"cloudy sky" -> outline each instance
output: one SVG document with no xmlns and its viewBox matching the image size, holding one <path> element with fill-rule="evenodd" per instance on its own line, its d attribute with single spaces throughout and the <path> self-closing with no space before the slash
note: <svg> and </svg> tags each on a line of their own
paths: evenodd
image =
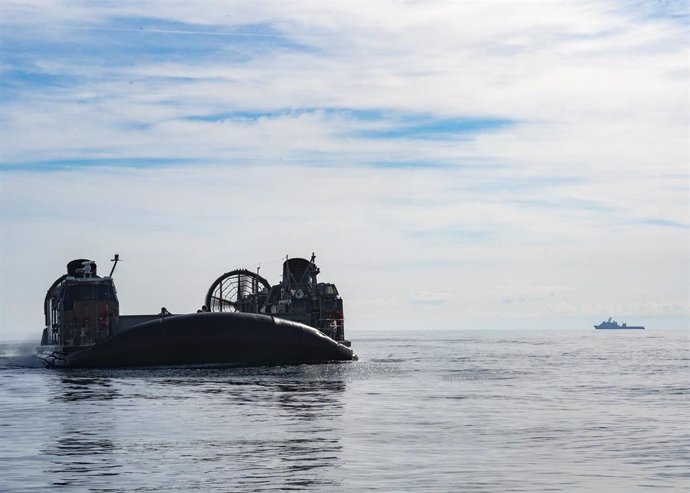
<svg viewBox="0 0 690 493">
<path fill-rule="evenodd" d="M 0 339 L 40 337 L 43 295 L 71 258 L 96 259 L 103 275 L 115 251 L 124 259 L 116 273 L 122 313 L 155 313 L 163 304 L 176 313 L 197 310 L 210 284 L 223 272 L 240 267 L 256 269 L 273 284 L 279 280 L 281 257 L 317 255 L 322 280 L 336 283 L 344 297 L 349 334 L 366 329 L 588 327 L 608 316 L 656 327 L 688 327 L 690 271 L 689 14 L 686 1 L 399 1 L 103 1 L 4 0 L 0 7 L 1 74 L 0 154 Z"/>
</svg>

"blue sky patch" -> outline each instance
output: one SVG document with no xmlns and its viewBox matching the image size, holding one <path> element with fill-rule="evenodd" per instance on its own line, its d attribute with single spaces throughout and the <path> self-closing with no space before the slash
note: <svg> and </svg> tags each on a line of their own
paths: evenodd
<svg viewBox="0 0 690 493">
<path fill-rule="evenodd" d="M 145 63 L 172 62 L 196 64 L 206 61 L 240 64 L 276 52 L 296 51 L 301 52 L 314 52 L 313 48 L 300 43 L 270 24 L 254 24 L 223 27 L 172 22 L 159 19 L 128 17 L 115 17 L 106 23 L 89 25 L 58 24 L 50 36 L 43 36 L 37 31 L 28 31 L 3 25 L 1 60 L 4 68 L 3 86 L 15 87 L 28 82 L 27 93 L 34 86 L 40 87 L 44 81 L 49 86 L 73 74 L 56 74 L 40 67 L 46 62 L 56 70 L 60 67 L 80 66 L 105 67 L 112 71 L 118 67 Z"/>
<path fill-rule="evenodd" d="M 398 139 L 402 138 L 411 139 L 431 139 L 446 138 L 490 132 L 501 130 L 516 124 L 515 120 L 498 118 L 463 117 L 451 118 L 436 118 L 432 116 L 410 114 L 401 116 L 388 122 L 387 128 L 363 130 L 358 132 L 360 136 L 368 138 Z"/>
<path fill-rule="evenodd" d="M 584 210 L 598 212 L 612 212 L 620 209 L 598 201 L 572 198 L 562 197 L 557 198 L 533 199 L 516 200 L 510 201 L 514 204 L 538 208 L 569 210 Z"/>
<path fill-rule="evenodd" d="M 9 96 L 8 91 L 16 92 L 30 90 L 47 90 L 57 87 L 68 87 L 76 81 L 75 77 L 63 74 L 56 74 L 43 71 L 37 67 L 28 67 L 21 69 L 12 69 L 2 72 L 2 76 L 0 79 L 0 96 L 3 100 Z"/>
<path fill-rule="evenodd" d="M 462 117 L 439 117 L 429 114 L 408 113 L 375 109 L 306 108 L 292 108 L 290 109 L 255 110 L 231 111 L 187 116 L 186 120 L 210 122 L 228 121 L 253 122 L 263 119 L 280 118 L 297 118 L 307 114 L 321 115 L 325 120 L 351 121 L 351 127 L 365 127 L 346 131 L 349 136 L 370 139 L 445 139 L 466 136 L 470 137 L 478 134 L 497 131 L 516 125 L 516 120 L 505 118 Z"/>
<path fill-rule="evenodd" d="M 149 18 L 132 18 L 120 17 L 106 25 L 74 28 L 87 31 L 94 37 L 103 39 L 104 43 L 116 48 L 120 46 L 154 56 L 161 56 L 194 60 L 222 57 L 235 53 L 236 58 L 232 56 L 230 61 L 237 61 L 243 58 L 247 60 L 274 50 L 281 51 L 314 51 L 311 47 L 298 43 L 287 34 L 269 24 L 254 24 L 223 27 L 182 23 Z"/>
<path fill-rule="evenodd" d="M 688 224 L 666 219 L 660 219 L 650 218 L 633 222 L 636 224 L 664 227 L 679 228 L 686 229 L 690 229 L 690 225 Z"/>
<path fill-rule="evenodd" d="M 625 0 L 621 2 L 620 10 L 633 15 L 644 19 L 670 21 L 678 23 L 686 27 L 690 20 L 690 4 L 685 0 L 658 0 L 654 1 L 642 0 Z"/>
<path fill-rule="evenodd" d="M 185 118 L 191 121 L 203 121 L 207 122 L 226 121 L 239 121 L 252 122 L 260 119 L 281 118 L 296 118 L 308 114 L 318 114 L 327 119 L 332 119 L 337 118 L 368 122 L 376 122 L 384 120 L 386 116 L 385 112 L 379 110 L 367 109 L 363 110 L 351 109 L 325 108 L 277 108 L 279 109 L 253 110 L 239 110 L 197 115 L 191 115 Z"/>
<path fill-rule="evenodd" d="M 366 163 L 368 167 L 383 169 L 440 169 L 453 167 L 455 166 L 451 163 L 439 161 L 401 160 L 394 160 L 388 161 L 383 160 L 379 161 L 373 161 Z"/>
<path fill-rule="evenodd" d="M 0 172 L 19 171 L 35 171 L 39 172 L 48 171 L 56 171 L 68 169 L 79 168 L 113 167 L 128 168 L 153 168 L 187 164 L 191 161 L 187 159 L 159 158 L 149 158 L 143 157 L 141 158 L 84 158 L 49 160 L 28 162 L 20 164 L 4 164 L 0 165 Z"/>
</svg>

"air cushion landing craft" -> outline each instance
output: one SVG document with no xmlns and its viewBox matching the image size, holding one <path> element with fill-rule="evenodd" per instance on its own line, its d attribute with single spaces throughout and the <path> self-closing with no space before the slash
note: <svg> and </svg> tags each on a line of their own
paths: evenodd
<svg viewBox="0 0 690 493">
<path fill-rule="evenodd" d="M 343 303 L 334 284 L 317 282 L 318 268 L 313 254 L 310 260 L 295 258 L 284 261 L 282 281 L 273 287 L 257 273 L 244 269 L 227 272 L 217 279 L 208 290 L 203 309 L 195 313 L 176 315 L 163 310 L 156 315 L 122 315 L 112 275 L 120 257 L 115 255 L 113 268 L 108 276 L 98 277 L 96 262 L 86 259 L 76 259 L 67 264 L 67 274 L 58 278 L 47 291 L 44 302 L 45 323 L 41 344 L 35 355 L 48 366 L 98 368 L 117 367 L 228 365 L 295 363 L 314 363 L 357 359 L 344 335 Z"/>
</svg>

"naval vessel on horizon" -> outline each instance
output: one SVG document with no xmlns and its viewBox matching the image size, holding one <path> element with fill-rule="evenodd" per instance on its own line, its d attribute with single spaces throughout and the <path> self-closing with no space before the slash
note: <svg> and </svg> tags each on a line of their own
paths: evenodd
<svg viewBox="0 0 690 493">
<path fill-rule="evenodd" d="M 600 323 L 599 325 L 594 325 L 594 328 L 598 330 L 617 330 L 626 329 L 643 330 L 646 328 L 643 326 L 628 326 L 625 322 L 621 325 L 610 317 L 609 319 Z"/>
</svg>

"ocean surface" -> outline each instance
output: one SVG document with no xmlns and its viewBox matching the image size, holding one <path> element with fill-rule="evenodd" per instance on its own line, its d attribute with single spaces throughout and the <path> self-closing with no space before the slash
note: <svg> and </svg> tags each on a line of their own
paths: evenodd
<svg viewBox="0 0 690 493">
<path fill-rule="evenodd" d="M 0 492 L 93 492 L 376 491 L 389 492 L 690 491 L 690 330 L 592 331 L 460 331 L 370 332 L 351 335 L 360 361 L 338 364 L 209 369 L 61 370 L 39 368 L 29 356 L 31 348 L 15 344 L 0 345 Z"/>
</svg>

